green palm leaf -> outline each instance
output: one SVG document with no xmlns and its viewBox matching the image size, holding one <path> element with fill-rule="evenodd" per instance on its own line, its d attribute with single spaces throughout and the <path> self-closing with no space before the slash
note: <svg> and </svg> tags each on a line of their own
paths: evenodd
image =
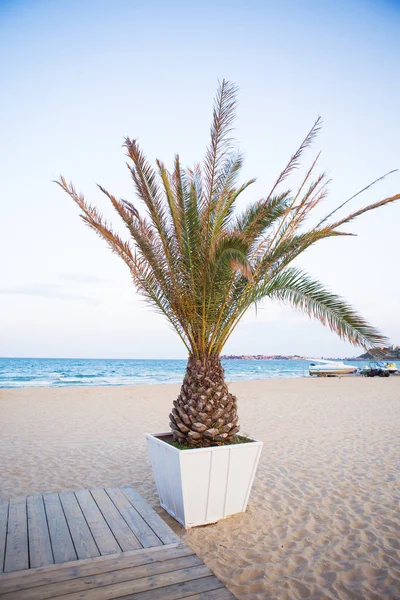
<svg viewBox="0 0 400 600">
<path fill-rule="evenodd" d="M 276 299 L 291 306 L 300 311 L 320 321 L 323 325 L 327 326 L 339 336 L 355 345 L 360 345 L 366 347 L 382 346 L 388 342 L 387 338 L 371 325 L 339 296 L 330 292 L 319 282 L 311 278 L 307 273 L 295 268 L 289 268 L 280 273 L 270 281 L 260 293 L 260 298 L 267 296 L 272 299 Z"/>
</svg>

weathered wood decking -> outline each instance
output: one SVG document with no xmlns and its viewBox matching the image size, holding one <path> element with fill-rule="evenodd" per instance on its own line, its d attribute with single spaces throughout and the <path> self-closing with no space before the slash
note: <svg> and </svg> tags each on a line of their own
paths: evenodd
<svg viewBox="0 0 400 600">
<path fill-rule="evenodd" d="M 161 518 L 132 487 L 126 486 L 119 488 L 112 488 L 43 494 L 0 501 L 0 600 L 42 600 L 53 598 L 60 600 L 90 600 L 133 599 L 138 600 L 194 598 L 233 599 L 234 597 L 198 556 L 183 543 Z"/>
</svg>

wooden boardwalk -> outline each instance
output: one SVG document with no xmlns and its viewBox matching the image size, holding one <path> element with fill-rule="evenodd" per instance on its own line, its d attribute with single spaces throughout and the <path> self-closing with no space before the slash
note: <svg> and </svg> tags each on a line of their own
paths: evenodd
<svg viewBox="0 0 400 600">
<path fill-rule="evenodd" d="M 151 599 L 170 600 L 184 598 L 189 599 L 234 599 L 233 595 L 191 549 L 186 546 L 161 518 L 132 487 L 124 486 L 119 488 L 112 488 L 43 494 L 0 501 L 0 600 L 43 600 L 53 598 L 60 600 L 99 600 L 124 599 L 147 600 Z"/>
</svg>

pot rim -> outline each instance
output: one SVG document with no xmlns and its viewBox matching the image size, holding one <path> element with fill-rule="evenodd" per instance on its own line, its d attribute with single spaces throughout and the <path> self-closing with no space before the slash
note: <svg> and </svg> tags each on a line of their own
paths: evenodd
<svg viewBox="0 0 400 600">
<path fill-rule="evenodd" d="M 154 439 L 161 444 L 166 447 L 173 452 L 178 453 L 183 453 L 187 454 L 203 452 L 216 451 L 222 451 L 233 448 L 235 449 L 244 448 L 248 446 L 258 446 L 263 445 L 262 441 L 251 438 L 251 441 L 246 443 L 240 444 L 227 444 L 220 446 L 212 446 L 181 450 L 173 446 L 160 438 L 172 435 L 171 430 L 167 432 L 157 433 L 151 434 L 146 432 L 146 439 Z M 246 437 L 248 436 L 240 436 L 239 433 L 239 437 Z"/>
</svg>

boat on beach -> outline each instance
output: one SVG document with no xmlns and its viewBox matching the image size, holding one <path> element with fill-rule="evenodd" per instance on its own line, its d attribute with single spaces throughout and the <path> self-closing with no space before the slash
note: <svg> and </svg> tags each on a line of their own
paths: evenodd
<svg viewBox="0 0 400 600">
<path fill-rule="evenodd" d="M 334 361 L 323 359 L 319 359 L 314 362 L 311 362 L 309 366 L 309 376 L 325 376 L 346 375 L 351 374 L 357 372 L 358 368 L 355 366 L 346 364 L 340 361 Z"/>
<path fill-rule="evenodd" d="M 371 377 L 379 376 L 382 377 L 387 377 L 392 374 L 398 373 L 397 367 L 395 363 L 381 362 L 376 362 L 374 363 L 370 363 L 368 366 L 364 367 L 360 370 L 360 374 L 364 376 Z"/>
<path fill-rule="evenodd" d="M 388 370 L 390 374 L 394 374 L 398 372 L 398 369 L 396 363 L 392 362 L 387 362 L 383 363 L 384 367 Z"/>
</svg>

